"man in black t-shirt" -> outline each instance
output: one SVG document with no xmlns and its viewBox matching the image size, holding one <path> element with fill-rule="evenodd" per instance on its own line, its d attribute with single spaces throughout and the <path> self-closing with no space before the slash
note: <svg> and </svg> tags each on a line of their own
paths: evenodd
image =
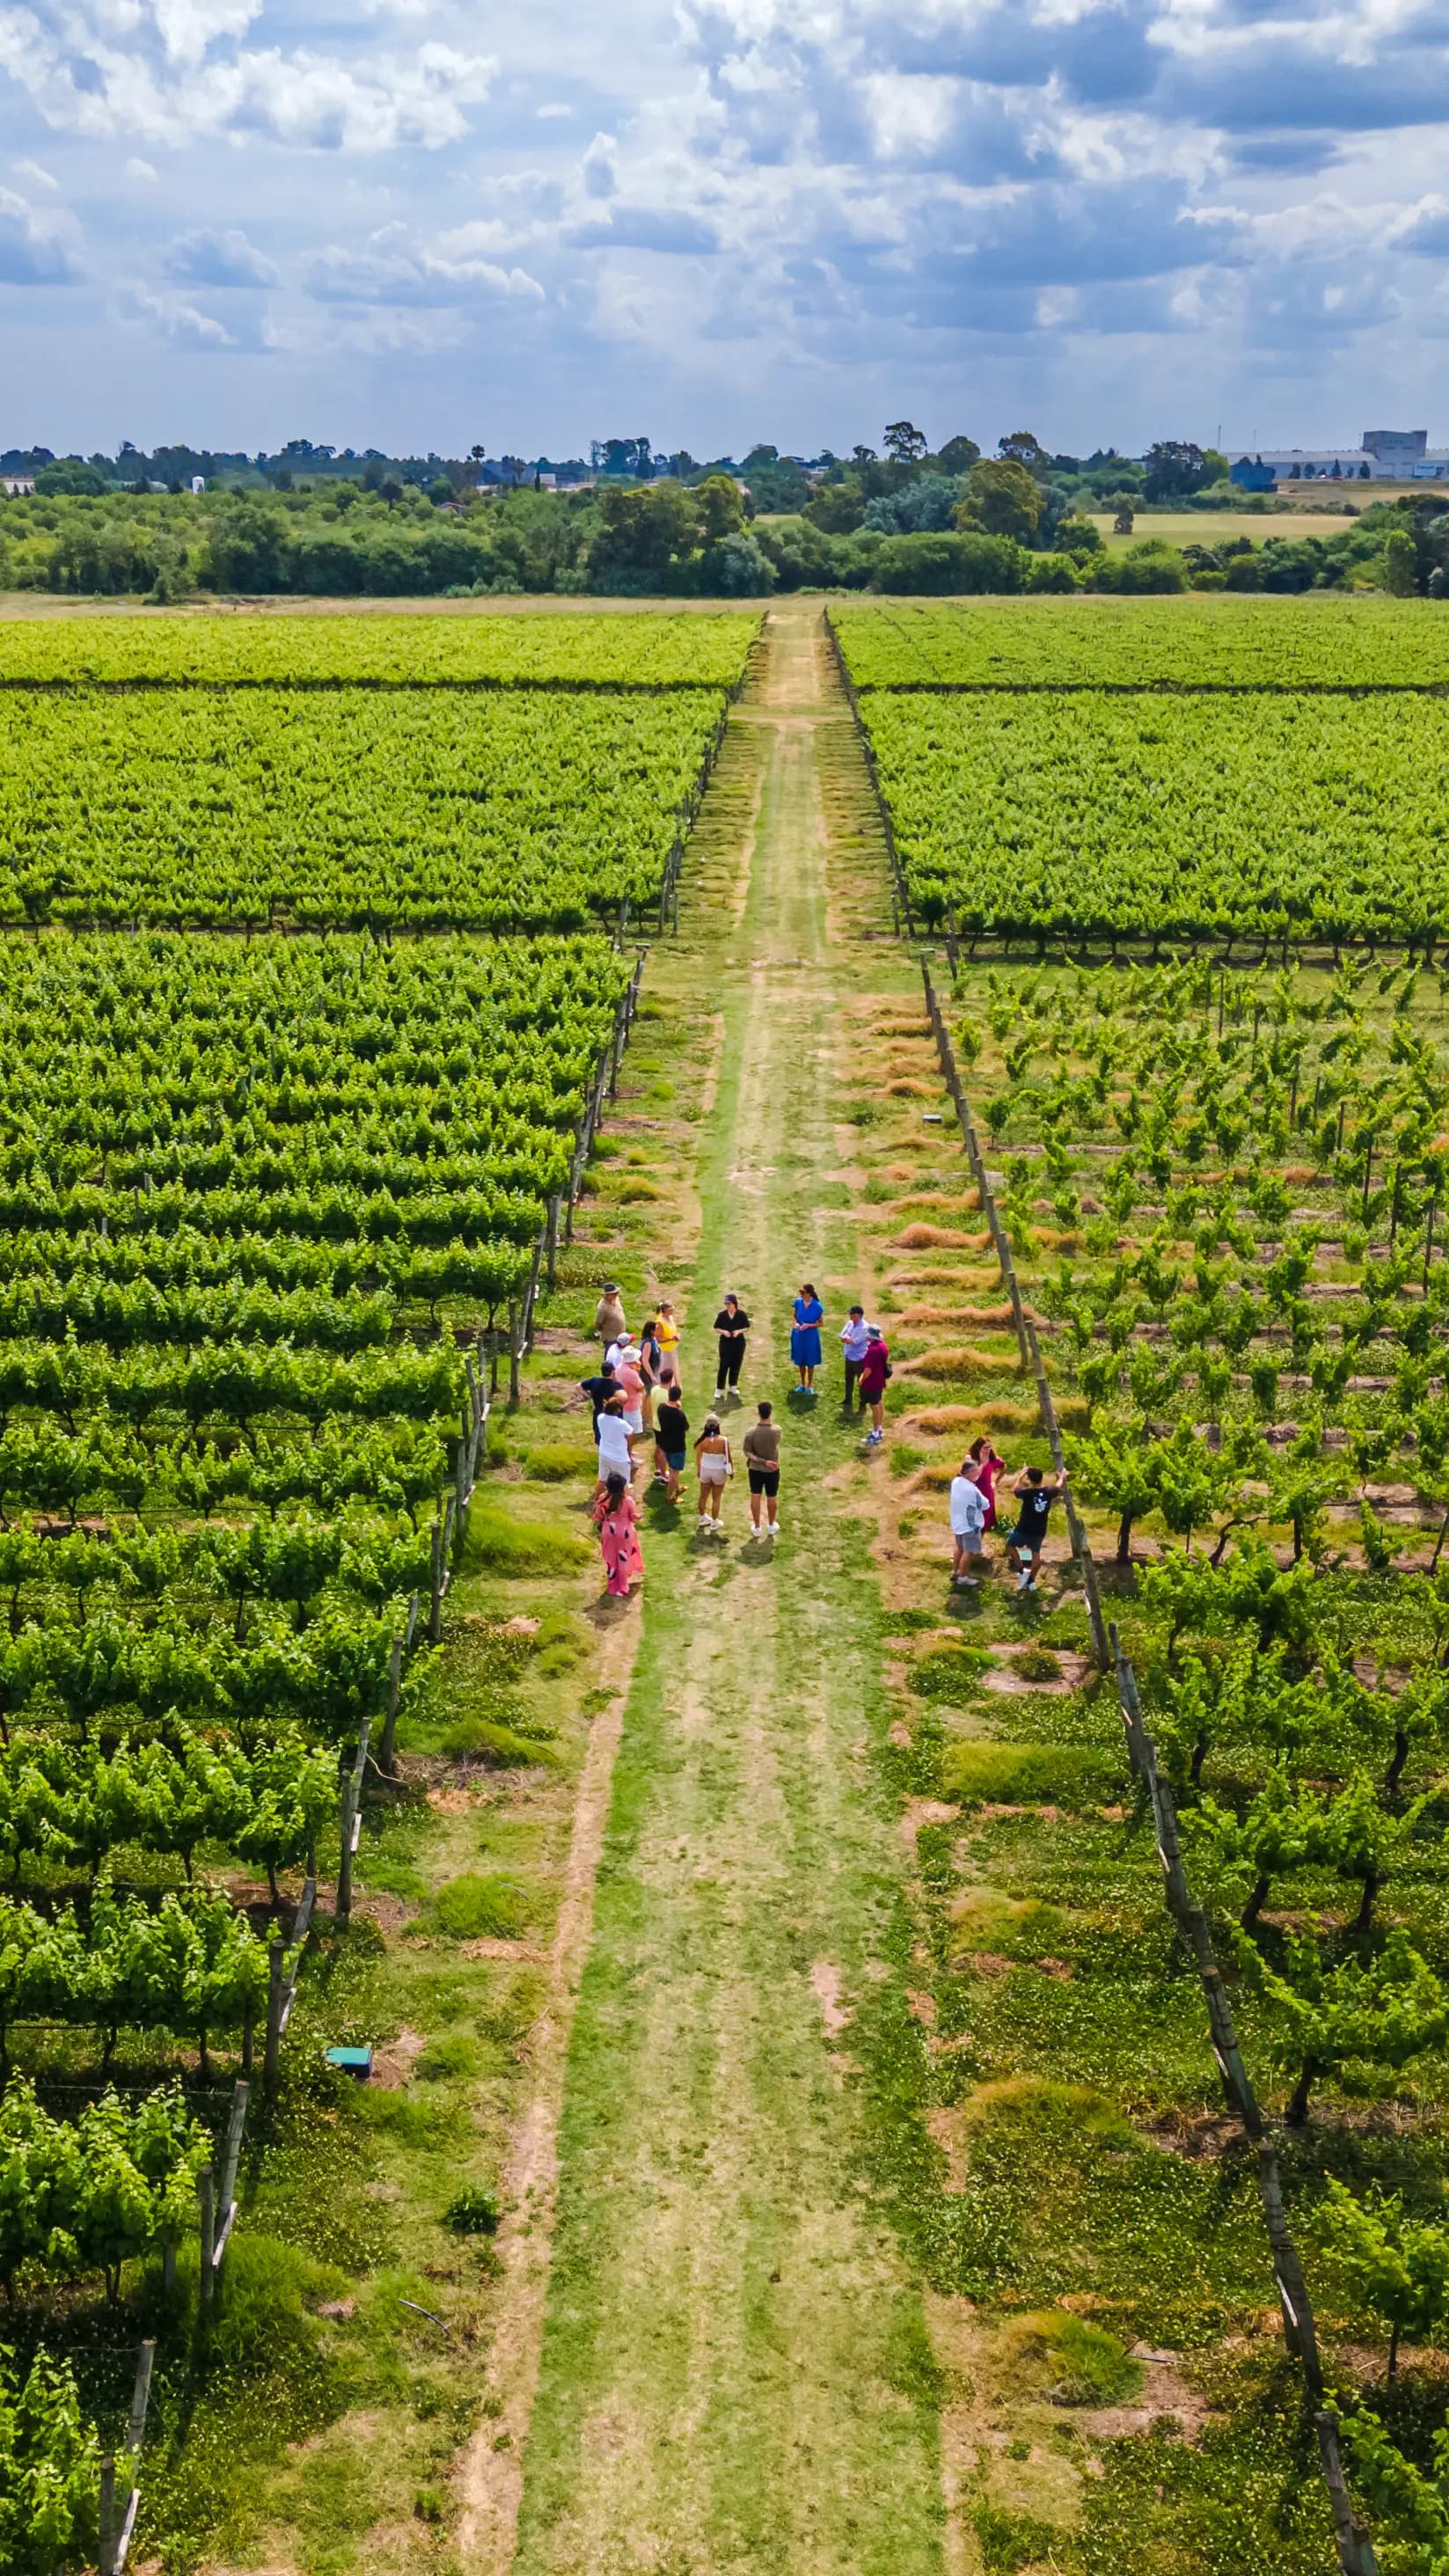
<svg viewBox="0 0 1449 2576">
<path fill-rule="evenodd" d="M 687 1438 L 689 1422 L 676 1386 L 666 1385 L 655 1412 L 656 1475 L 662 1475 L 667 1487 L 667 1500 L 672 1504 L 679 1500 L 680 1479 L 687 1462 Z"/>
<path fill-rule="evenodd" d="M 1018 1594 L 1032 1590 L 1040 1567 L 1050 1510 L 1063 1491 L 1068 1477 L 1065 1468 L 1048 1483 L 1040 1466 L 1028 1468 L 1013 1488 L 1019 1507 L 1016 1523 L 1006 1537 L 1006 1559 L 1018 1576 Z"/>
<path fill-rule="evenodd" d="M 605 1361 L 597 1373 L 579 1382 L 583 1393 L 588 1397 L 591 1406 L 593 1439 L 597 1445 L 600 1413 L 611 1397 L 618 1392 L 613 1365 Z"/>
<path fill-rule="evenodd" d="M 718 1337 L 719 1362 L 716 1402 L 723 1400 L 727 1387 L 738 1399 L 738 1382 L 745 1351 L 750 1319 L 733 1293 L 728 1293 L 715 1320 L 714 1328 Z"/>
</svg>

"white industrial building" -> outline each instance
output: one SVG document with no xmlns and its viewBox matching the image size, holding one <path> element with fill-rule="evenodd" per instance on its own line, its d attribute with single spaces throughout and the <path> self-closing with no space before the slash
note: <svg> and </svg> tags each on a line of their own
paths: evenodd
<svg viewBox="0 0 1449 2576">
<path fill-rule="evenodd" d="M 1429 449 L 1427 431 L 1365 430 L 1358 449 L 1310 449 L 1264 446 L 1229 453 L 1234 456 L 1230 478 L 1243 489 L 1261 489 L 1296 481 L 1408 481 L 1449 479 L 1449 449 Z"/>
</svg>

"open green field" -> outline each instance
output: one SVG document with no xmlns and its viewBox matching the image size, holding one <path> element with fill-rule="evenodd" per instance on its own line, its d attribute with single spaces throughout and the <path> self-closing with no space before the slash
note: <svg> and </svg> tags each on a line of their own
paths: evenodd
<svg viewBox="0 0 1449 2576">
<path fill-rule="evenodd" d="M 1088 513 L 1111 551 L 1124 551 L 1151 538 L 1181 547 L 1196 544 L 1211 548 L 1241 537 L 1259 546 L 1269 538 L 1292 540 L 1336 534 L 1352 524 L 1353 515 L 1376 502 L 1393 496 L 1376 486 L 1364 486 L 1345 495 L 1353 501 L 1353 511 L 1346 510 L 1338 497 L 1314 504 L 1257 511 L 1231 508 L 1197 511 L 1138 510 L 1131 535 L 1116 534 L 1113 512 Z"/>
</svg>

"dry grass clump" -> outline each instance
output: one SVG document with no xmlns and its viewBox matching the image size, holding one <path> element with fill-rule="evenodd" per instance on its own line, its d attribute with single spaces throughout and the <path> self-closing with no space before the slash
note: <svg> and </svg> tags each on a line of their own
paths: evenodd
<svg viewBox="0 0 1449 2576">
<path fill-rule="evenodd" d="M 947 1307 L 926 1304 L 907 1308 L 898 1320 L 905 1328 L 951 1327 L 965 1329 L 1011 1328 L 1014 1323 L 1012 1308 L 1008 1302 L 996 1306 L 986 1307 L 967 1306 Z"/>
<path fill-rule="evenodd" d="M 1020 1354 L 1014 1345 L 1008 1350 L 991 1350 L 967 1344 L 935 1347 L 900 1365 L 897 1374 L 949 1379 L 977 1374 L 996 1375 L 1019 1374 L 1021 1370 Z"/>
</svg>

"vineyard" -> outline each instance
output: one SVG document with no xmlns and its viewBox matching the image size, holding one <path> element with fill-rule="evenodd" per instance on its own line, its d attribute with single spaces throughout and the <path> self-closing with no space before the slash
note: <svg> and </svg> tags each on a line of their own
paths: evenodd
<svg viewBox="0 0 1449 2576">
<path fill-rule="evenodd" d="M 962 932 L 1011 940 L 1164 942 L 1213 940 L 1430 943 L 1449 934 L 1449 760 L 1441 703 L 1412 693 L 1366 698 L 1300 695 L 1161 697 L 1032 694 L 940 698 L 878 693 L 862 704 L 912 904 L 934 923 L 953 905 Z"/>
<path fill-rule="evenodd" d="M 1443 992 L 1414 962 L 1241 974 L 1220 965 L 964 972 L 951 1022 L 1012 1299 L 993 1315 L 962 1251 L 933 1253 L 936 1300 L 907 1311 L 903 1352 L 919 1429 L 976 1419 L 1005 1418 L 1021 1368 L 1044 1368 L 1096 1572 L 1035 1627 L 1043 1671 L 1060 1672 L 1068 1643 L 1108 1680 L 1053 1705 L 1020 1704 L 1006 1744 L 942 1715 L 937 1770 L 984 1886 L 955 1915 L 996 1951 L 1051 1973 L 998 1988 L 969 1955 L 939 1985 L 943 2028 L 961 2031 L 967 2076 L 1008 2088 L 972 2156 L 1000 2234 L 965 2234 L 967 2279 L 1058 2298 L 1084 2260 L 1028 2214 L 1008 2175 L 1021 2118 L 1038 2121 L 1040 2167 L 1092 2246 L 1098 2320 L 1209 2357 L 1221 2427 L 1196 2467 L 1180 2452 L 1140 2530 L 1234 2568 L 1214 2519 L 1215 2483 L 1235 2461 L 1285 2570 L 1322 2566 L 1321 2508 L 1293 2493 L 1291 2395 L 1271 2389 L 1251 2345 L 1229 2366 L 1223 2326 L 1253 2299 L 1253 2168 L 1235 2160 L 1234 2127 L 1264 2170 L 1259 2263 L 1271 2253 L 1307 2444 L 1320 2411 L 1343 2569 L 1434 2569 L 1446 2511 L 1426 2432 L 1442 2413 L 1442 2179 L 1449 2126 L 1449 2007 L 1443 1781 L 1449 1742 L 1449 1418 L 1440 1368 L 1446 1333 Z M 1153 1818 L 1172 1927 L 1206 1979 L 1195 2013 L 1152 1918 L 1154 1876 L 1137 1844 L 1144 1808 Z M 1219 2162 L 1217 2217 L 1153 2177 L 1157 2139 Z M 1065 2083 L 1077 2086 L 1077 2115 L 1128 2158 L 1113 2184 L 1069 2137 Z M 976 1287 L 973 1347 L 942 1348 L 953 1296 Z M 940 1697 L 966 1703 L 971 1656 L 937 1650 Z M 1085 1975 L 1096 1977 L 1087 2009 L 1058 2002 L 1050 1979 Z M 1108 2471 L 1137 2527 L 1143 2489 L 1125 2460 Z M 1023 1800 L 1011 1823 L 967 1829 L 990 1797 Z M 1123 1748 L 1105 1622 L 1120 1622 Z M 1118 2228 L 1136 2231 L 1131 2291 Z"/>
<path fill-rule="evenodd" d="M 260 692 L 0 693 L 0 919 L 81 924 L 357 925 L 506 930 L 583 927 L 655 903 L 719 737 L 725 693 L 683 689 L 657 695 L 471 694 L 450 690 L 294 694 L 281 688 Z"/>
<path fill-rule="evenodd" d="M 571 690 L 732 689 L 738 684 L 760 625 L 758 612 L 690 614 L 647 611 L 619 618 L 579 613 L 509 617 L 386 614 L 270 617 L 211 614 L 0 622 L 0 685 L 17 687 L 180 686 L 204 688 L 543 687 Z"/>
<path fill-rule="evenodd" d="M 1297 599 L 1208 597 L 1181 603 L 1147 599 L 974 601 L 967 607 L 894 601 L 873 605 L 832 601 L 829 616 L 858 690 L 1089 689 L 1344 691 L 1442 688 L 1449 680 L 1449 636 L 1433 605 L 1374 596 Z"/>
<path fill-rule="evenodd" d="M 1149 944 L 1240 940 L 1287 949 L 1295 941 L 1433 944 L 1449 930 L 1441 711 L 1442 641 L 1431 614 L 1383 600 L 1303 606 L 1209 599 L 1177 614 L 1149 604 L 956 610 L 844 611 L 832 620 L 891 827 L 904 898 L 928 926 L 946 923 L 975 940 Z"/>
<path fill-rule="evenodd" d="M 1449 1162 L 1442 618 L 1412 602 L 1231 599 L 797 606 L 754 617 L 111 619 L 0 630 L 0 2078 L 0 2570 L 39 2576 L 264 2565 L 306 2576 L 569 2576 L 580 2567 L 978 2568 L 986 2576 L 1442 2576 L 1449 2565 Z M 603 1276 L 636 1319 L 671 1297 L 695 1438 L 726 1284 L 751 1312 L 744 1397 L 774 1396 L 784 1455 L 779 1545 L 754 1538 L 741 1476 L 713 1541 L 642 1472 L 643 1601 L 599 1598 L 586 1376 Z M 995 1531 L 975 1587 L 950 1582 L 945 1494 L 980 1434 L 1024 1464 L 1069 1470 L 1035 1589 L 1019 1590 Z M 889 1339 L 886 1439 L 841 1409 L 836 1333 L 856 1298 Z M 790 1393 L 789 1316 L 806 1265 L 827 1306 L 821 1388 Z"/>
<path fill-rule="evenodd" d="M 163 626 L 47 632 L 1 698 L 12 919 L 105 923 L 287 923 L 238 940 L 202 930 L 52 930 L 0 940 L 0 1955 L 0 2277 L 19 2336 L 0 2383 L 0 2564 L 19 2571 L 122 2563 L 136 2511 L 127 2489 L 156 2348 L 167 2441 L 175 2438 L 228 2244 L 250 2092 L 273 2106 L 319 1881 L 344 1927 L 363 1782 L 396 1782 L 398 1733 L 429 1700 L 442 1610 L 502 1366 L 515 1385 L 537 1290 L 553 1273 L 609 1067 L 616 1068 L 634 1002 L 633 961 L 602 936 L 468 940 L 456 927 L 570 929 L 660 900 L 753 625 L 661 619 L 543 629 Z M 144 2332 L 130 2444 L 100 2474 Z M 553 1759 L 500 1723 L 481 1735 L 503 1762 Z M 390 945 L 391 921 L 439 933 Z M 109 2334 L 86 2325 L 98 2290 Z"/>
</svg>

